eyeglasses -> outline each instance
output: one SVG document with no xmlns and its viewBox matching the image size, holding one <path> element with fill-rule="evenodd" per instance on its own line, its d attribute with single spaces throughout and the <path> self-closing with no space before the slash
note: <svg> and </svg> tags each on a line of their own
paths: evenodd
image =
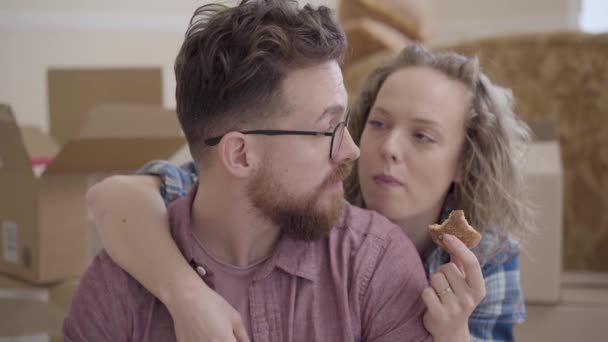
<svg viewBox="0 0 608 342">
<path fill-rule="evenodd" d="M 334 160 L 341 147 L 345 130 L 348 124 L 349 114 L 347 114 L 345 120 L 337 124 L 337 125 L 332 132 L 307 131 L 295 130 L 260 130 L 238 131 L 242 134 L 253 134 L 270 136 L 289 135 L 316 136 L 322 137 L 323 136 L 331 137 L 330 152 L 330 159 Z M 206 139 L 205 144 L 209 146 L 215 146 L 219 144 L 224 135 Z"/>
</svg>

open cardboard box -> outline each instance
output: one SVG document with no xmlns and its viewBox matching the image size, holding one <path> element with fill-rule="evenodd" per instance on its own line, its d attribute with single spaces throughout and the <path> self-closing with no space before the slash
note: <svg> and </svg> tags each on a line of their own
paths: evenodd
<svg viewBox="0 0 608 342">
<path fill-rule="evenodd" d="M 526 303 L 558 303 L 560 296 L 562 265 L 563 225 L 563 169 L 561 159 L 561 150 L 551 125 L 544 123 L 530 123 L 536 139 L 528 149 L 526 168 L 526 190 L 529 197 L 534 215 L 534 231 L 523 244 L 523 252 L 520 260 L 521 284 Z"/>
<path fill-rule="evenodd" d="M 9 106 L 0 104 L 0 190 L 0 273 L 8 274 L 33 283 L 46 283 L 79 277 L 96 252 L 88 226 L 84 199 L 86 192 L 91 185 L 110 174 L 119 173 L 131 173 L 151 159 L 167 159 L 183 146 L 185 142 L 176 115 L 157 106 L 111 105 L 99 107 L 90 112 L 88 119 L 78 135 L 63 145 L 40 176 L 35 175 L 31 166 L 31 157 L 26 149 L 22 135 Z"/>
</svg>

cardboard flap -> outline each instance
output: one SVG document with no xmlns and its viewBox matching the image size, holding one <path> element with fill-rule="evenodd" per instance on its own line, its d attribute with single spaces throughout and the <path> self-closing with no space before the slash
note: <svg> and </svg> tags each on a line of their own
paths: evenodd
<svg viewBox="0 0 608 342">
<path fill-rule="evenodd" d="M 31 158 L 48 157 L 52 157 L 56 155 L 59 150 L 59 147 L 55 141 L 38 127 L 30 126 L 25 126 L 21 128 L 24 145 L 28 153 Z"/>
<path fill-rule="evenodd" d="M 157 106 L 108 105 L 93 110 L 79 137 L 70 141 L 65 145 L 46 170 L 44 174 L 69 173 L 120 172 L 118 171 L 132 172 L 151 159 L 167 159 L 185 144 L 175 112 L 163 110 Z"/>
<path fill-rule="evenodd" d="M 33 176 L 30 158 L 23 143 L 22 137 L 15 118 L 9 105 L 0 103 L 0 176 L 5 173 L 17 173 L 21 174 L 25 173 Z"/>
<path fill-rule="evenodd" d="M 58 143 L 63 145 L 75 137 L 81 132 L 90 111 L 97 106 L 108 103 L 162 105 L 162 77 L 161 68 L 157 67 L 146 68 L 87 68 L 49 69 L 47 75 L 50 133 Z"/>
<path fill-rule="evenodd" d="M 159 106 L 151 105 L 134 105 L 106 104 L 95 108 L 90 112 L 88 118 L 77 138 L 104 138 L 149 137 L 176 137 L 183 136 L 182 130 L 178 120 L 175 111 L 166 110 Z"/>
<path fill-rule="evenodd" d="M 47 168 L 43 175 L 74 173 L 120 172 L 133 172 L 150 160 L 160 159 L 165 160 L 174 154 L 185 143 L 182 137 L 150 137 L 148 138 L 113 138 L 83 139 L 66 144 L 60 153 Z"/>
</svg>

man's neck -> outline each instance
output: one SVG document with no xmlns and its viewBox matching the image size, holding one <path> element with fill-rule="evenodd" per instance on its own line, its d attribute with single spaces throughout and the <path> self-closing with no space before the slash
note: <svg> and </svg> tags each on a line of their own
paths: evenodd
<svg viewBox="0 0 608 342">
<path fill-rule="evenodd" d="M 280 236 L 280 229 L 270 221 L 262 217 L 255 208 L 251 206 L 245 193 L 229 186 L 221 186 L 217 183 L 213 184 L 209 182 L 199 182 L 199 187 L 192 206 L 192 230 L 208 252 L 221 261 L 234 266 L 242 267 L 252 264 L 269 256 L 273 251 Z"/>
</svg>

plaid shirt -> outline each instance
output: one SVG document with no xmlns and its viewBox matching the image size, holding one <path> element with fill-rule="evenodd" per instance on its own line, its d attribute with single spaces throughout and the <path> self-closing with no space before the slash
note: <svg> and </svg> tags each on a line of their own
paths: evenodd
<svg viewBox="0 0 608 342">
<path fill-rule="evenodd" d="M 510 240 L 509 248 L 497 254 L 482 264 L 482 271 L 486 285 L 486 296 L 473 312 L 469 320 L 469 325 L 472 341 L 482 342 L 514 341 L 513 325 L 523 323 L 525 316 L 525 310 L 522 291 L 520 287 L 519 266 L 519 252 L 517 244 Z M 187 163 L 180 167 L 165 161 L 151 161 L 138 171 L 138 174 L 157 175 L 161 180 L 160 192 L 166 204 L 186 195 L 198 178 L 196 167 L 194 162 Z M 450 260 L 449 254 L 440 248 L 436 248 L 424 257 L 424 267 L 429 278 L 439 267 Z M 492 243 L 495 236 L 489 232 L 482 237 L 481 245 Z"/>
</svg>

